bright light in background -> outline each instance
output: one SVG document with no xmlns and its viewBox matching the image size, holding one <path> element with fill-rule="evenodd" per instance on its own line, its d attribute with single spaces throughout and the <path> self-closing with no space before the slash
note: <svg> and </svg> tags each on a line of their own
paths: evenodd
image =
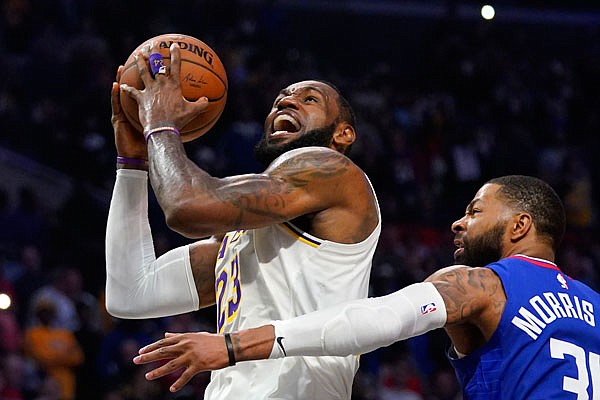
<svg viewBox="0 0 600 400">
<path fill-rule="evenodd" d="M 481 15 L 484 19 L 489 20 L 493 19 L 495 16 L 495 9 L 490 5 L 484 5 L 481 9 Z"/>
<path fill-rule="evenodd" d="M 0 293 L 0 309 L 5 310 L 9 308 L 11 304 L 11 299 L 8 295 L 4 293 Z"/>
</svg>

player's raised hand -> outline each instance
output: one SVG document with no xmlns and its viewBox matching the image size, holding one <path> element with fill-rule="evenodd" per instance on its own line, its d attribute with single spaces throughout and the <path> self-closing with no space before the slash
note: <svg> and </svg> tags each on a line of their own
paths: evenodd
<svg viewBox="0 0 600 400">
<path fill-rule="evenodd" d="M 145 87 L 142 91 L 125 84 L 121 85 L 122 90 L 135 99 L 138 104 L 140 122 L 145 131 L 163 126 L 173 126 L 180 129 L 208 109 L 208 99 L 204 96 L 193 102 L 187 100 L 183 97 L 180 79 L 181 60 L 179 44 L 173 43 L 170 47 L 170 65 L 158 68 L 155 74 L 150 70 L 149 56 L 158 52 L 158 43 L 154 40 L 150 46 L 144 46 L 135 53 L 135 58 L 140 77 Z"/>
<path fill-rule="evenodd" d="M 112 83 L 111 94 L 111 105 L 112 115 L 111 120 L 114 132 L 117 154 L 122 157 L 146 160 L 148 159 L 147 146 L 143 134 L 134 128 L 126 117 L 121 107 L 120 100 L 120 89 L 118 83 L 124 68 L 122 65 L 118 67 L 116 81 Z"/>
</svg>

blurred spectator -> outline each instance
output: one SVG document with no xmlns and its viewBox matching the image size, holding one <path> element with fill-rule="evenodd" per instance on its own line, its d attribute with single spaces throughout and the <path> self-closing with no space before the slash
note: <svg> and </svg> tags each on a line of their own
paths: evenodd
<svg viewBox="0 0 600 400">
<path fill-rule="evenodd" d="M 24 373 L 24 360 L 17 352 L 9 352 L 7 353 L 0 353 L 0 399 L 7 400 L 26 400 L 27 394 L 23 382 L 26 377 Z"/>
<path fill-rule="evenodd" d="M 35 318 L 37 315 L 37 307 L 39 302 L 49 302 L 54 304 L 56 314 L 52 321 L 54 326 L 74 332 L 79 329 L 80 323 L 73 297 L 81 291 L 81 274 L 79 270 L 71 267 L 59 267 L 52 271 L 51 283 L 45 285 L 41 287 L 33 293 L 29 308 L 30 316 L 29 323 L 35 324 Z"/>
<path fill-rule="evenodd" d="M 23 333 L 20 325 L 13 311 L 14 306 L 4 310 L 0 308 L 0 354 L 9 353 L 16 353 L 21 351 L 23 342 Z"/>
<path fill-rule="evenodd" d="M 41 382 L 37 366 L 34 361 L 23 355 L 22 349 L 18 352 L 11 352 L 4 354 L 0 354 L 0 381 L 4 381 L 7 388 L 13 388 L 8 391 L 14 390 L 23 395 L 25 399 L 29 399 L 38 392 Z M 0 393 L 0 399 L 4 399 L 3 395 Z M 0 388 L 3 386 L 0 382 Z"/>
<path fill-rule="evenodd" d="M 62 394 L 60 384 L 54 377 L 47 375 L 43 379 L 37 392 L 37 395 L 32 400 L 63 400 L 64 398 Z"/>
<path fill-rule="evenodd" d="M 423 400 L 423 391 L 421 379 L 415 372 L 416 369 L 410 360 L 405 357 L 401 357 L 385 363 L 381 367 L 378 400 Z"/>
<path fill-rule="evenodd" d="M 21 247 L 18 259 L 8 263 L 6 267 L 10 271 L 10 275 L 14 281 L 14 285 L 16 292 L 15 305 L 20 323 L 24 326 L 28 324 L 27 317 L 33 293 L 49 282 L 49 278 L 42 269 L 43 257 L 39 246 L 32 244 L 28 244 Z"/>
<path fill-rule="evenodd" d="M 454 371 L 449 368 L 435 370 L 431 377 L 429 386 L 431 393 L 427 398 L 427 400 L 461 400 L 462 398 L 461 391 L 457 383 Z"/>
<path fill-rule="evenodd" d="M 75 303 L 80 323 L 79 327 L 75 332 L 75 336 L 83 351 L 84 355 L 84 361 L 77 369 L 77 392 L 76 399 L 96 400 L 101 398 L 102 386 L 102 382 L 98 378 L 98 354 L 104 335 L 101 325 L 98 300 L 89 293 L 83 292 L 85 295 L 77 296 Z"/>
<path fill-rule="evenodd" d="M 9 227 L 11 225 L 12 241 L 18 245 L 23 245 L 28 243 L 32 243 L 42 247 L 46 238 L 48 226 L 48 222 L 39 203 L 36 192 L 32 188 L 24 187 L 19 190 L 17 203 L 16 207 L 10 215 Z"/>
<path fill-rule="evenodd" d="M 38 324 L 29 328 L 25 332 L 25 343 L 24 347 L 26 354 L 36 362 L 44 373 L 55 380 L 60 385 L 60 400 L 68 400 L 75 399 L 76 389 L 76 369 L 84 360 L 84 354 L 72 331 L 56 326 L 57 310 L 55 303 L 49 300 L 39 300 L 35 306 L 36 319 Z"/>
<path fill-rule="evenodd" d="M 103 383 L 105 391 L 114 390 L 121 390 L 126 386 L 130 384 L 134 376 L 139 369 L 132 362 L 133 357 L 138 353 L 139 348 L 152 342 L 153 337 L 148 332 L 149 330 L 153 332 L 146 321 L 116 319 L 115 324 L 112 330 L 106 333 L 100 345 L 98 356 L 98 377 Z"/>
</svg>

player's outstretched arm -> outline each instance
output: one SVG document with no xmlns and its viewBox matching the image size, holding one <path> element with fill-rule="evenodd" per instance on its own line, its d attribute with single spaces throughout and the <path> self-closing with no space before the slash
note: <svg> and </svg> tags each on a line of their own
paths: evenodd
<svg viewBox="0 0 600 400">
<path fill-rule="evenodd" d="M 133 361 L 137 364 L 145 364 L 161 360 L 169 360 L 168 362 L 146 374 L 146 379 L 154 380 L 179 370 L 183 370 L 180 376 L 170 387 L 170 392 L 176 392 L 189 382 L 192 377 L 201 372 L 219 369 L 232 365 L 225 340 L 224 335 L 200 332 L 192 333 L 166 333 L 164 338 L 140 349 L 139 354 Z M 249 329 L 231 334 L 231 355 L 236 361 L 264 359 L 268 358 L 274 343 L 274 330 L 272 324 L 257 328 Z"/>
<path fill-rule="evenodd" d="M 203 333 L 167 334 L 165 338 L 141 349 L 134 362 L 140 364 L 167 359 L 171 361 L 145 375 L 149 379 L 155 379 L 180 369 L 184 370 L 179 380 L 173 385 L 172 390 L 178 390 L 196 374 L 203 371 L 223 368 L 235 361 L 242 361 L 293 356 L 342 356 L 365 353 L 407 338 L 419 335 L 443 326 L 446 321 L 446 310 L 443 299 L 433 284 L 427 282 L 414 284 L 387 296 L 356 300 L 284 321 L 273 321 L 272 325 L 231 333 L 232 344 L 229 353 L 223 335 Z"/>
</svg>

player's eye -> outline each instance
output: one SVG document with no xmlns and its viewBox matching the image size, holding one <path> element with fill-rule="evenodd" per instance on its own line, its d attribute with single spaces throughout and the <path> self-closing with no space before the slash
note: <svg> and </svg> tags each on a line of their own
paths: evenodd
<svg viewBox="0 0 600 400">
<path fill-rule="evenodd" d="M 469 208 L 465 211 L 465 215 L 470 216 L 472 216 L 477 213 L 481 212 L 481 210 L 477 208 Z"/>
<path fill-rule="evenodd" d="M 318 98 L 314 96 L 306 96 L 305 98 L 305 102 L 318 102 Z"/>
</svg>

